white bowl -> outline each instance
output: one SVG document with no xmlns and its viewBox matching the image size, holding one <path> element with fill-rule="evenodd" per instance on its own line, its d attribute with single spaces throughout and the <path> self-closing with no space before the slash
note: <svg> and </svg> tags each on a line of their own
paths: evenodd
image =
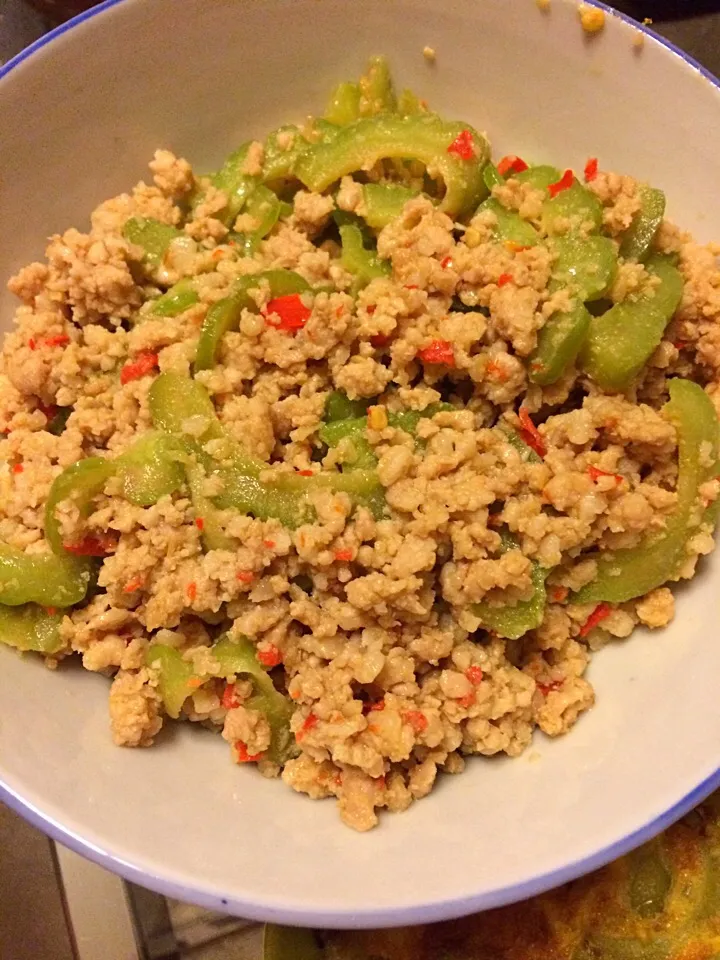
<svg viewBox="0 0 720 960">
<path fill-rule="evenodd" d="M 179 898 L 254 918 L 328 926 L 393 925 L 446 918 L 524 898 L 597 867 L 657 833 L 720 784 L 718 592 L 720 557 L 715 557 L 679 596 L 677 619 L 670 628 L 652 635 L 642 631 L 598 654 L 589 671 L 599 702 L 568 736 L 552 743 L 540 736 L 520 760 L 472 760 L 464 776 L 445 779 L 433 795 L 364 836 L 342 827 L 332 803 L 314 803 L 229 761 L 222 741 L 188 726 L 171 731 L 150 751 L 115 749 L 108 736 L 106 679 L 76 669 L 47 672 L 40 662 L 0 649 L 0 796 L 50 835 L 127 878 Z M 599 156 L 604 167 L 643 176 L 667 191 L 670 215 L 703 239 L 720 238 L 720 95 L 714 79 L 650 34 L 639 51 L 636 24 L 611 14 L 602 34 L 590 40 L 582 34 L 574 1 L 552 0 L 552 11 L 543 14 L 532 0 L 291 0 L 109 0 L 4 67 L 0 84 L 0 171 L 1 277 L 42 254 L 46 235 L 71 225 L 83 226 L 94 205 L 136 183 L 158 144 L 190 157 L 200 169 L 210 168 L 243 139 L 322 107 L 332 82 L 358 74 L 370 53 L 387 52 L 399 79 L 426 97 L 445 115 L 467 119 L 488 132 L 496 150 L 581 168 L 588 155 Z M 9 326 L 12 300 L 3 293 L 2 315 Z M 436 65 L 423 60 L 426 43 L 437 49 Z"/>
</svg>

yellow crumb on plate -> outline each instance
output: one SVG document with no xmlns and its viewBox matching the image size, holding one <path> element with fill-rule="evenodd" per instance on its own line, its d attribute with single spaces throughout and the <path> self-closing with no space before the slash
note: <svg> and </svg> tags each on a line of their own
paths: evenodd
<svg viewBox="0 0 720 960">
<path fill-rule="evenodd" d="M 423 48 L 423 55 L 426 60 L 431 63 L 434 63 L 436 59 L 436 52 L 434 48 L 427 45 Z"/>
<path fill-rule="evenodd" d="M 598 34 L 605 27 L 605 12 L 598 8 L 581 3 L 578 8 L 578 12 L 583 30 L 590 35 Z"/>
<path fill-rule="evenodd" d="M 643 33 L 638 30 L 635 33 L 633 37 L 632 43 L 633 49 L 634 47 L 637 52 L 643 49 L 645 42 L 645 37 Z"/>
<path fill-rule="evenodd" d="M 551 4 L 551 0 L 535 0 L 537 6 L 541 11 L 545 12 L 549 11 Z"/>
</svg>

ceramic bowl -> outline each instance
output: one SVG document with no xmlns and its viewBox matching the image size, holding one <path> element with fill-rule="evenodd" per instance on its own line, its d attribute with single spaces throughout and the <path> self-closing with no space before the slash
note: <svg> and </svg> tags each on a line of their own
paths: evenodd
<svg viewBox="0 0 720 960">
<path fill-rule="evenodd" d="M 385 816 L 375 831 L 361 836 L 342 826 L 332 803 L 314 803 L 248 769 L 231 765 L 222 739 L 188 726 L 168 731 L 151 750 L 120 750 L 109 741 L 106 678 L 66 666 L 52 673 L 39 662 L 0 648 L 0 796 L 51 836 L 126 877 L 174 897 L 254 918 L 328 927 L 393 925 L 446 918 L 521 899 L 602 865 L 661 830 L 720 784 L 720 712 L 718 708 L 720 555 L 704 563 L 699 577 L 678 593 L 677 617 L 670 628 L 650 635 L 642 630 L 599 653 L 589 669 L 598 703 L 566 738 L 551 742 L 538 735 L 521 759 L 474 759 L 463 776 L 445 779 L 433 794 L 400 816 Z M 497 151 L 580 168 L 591 154 L 605 167 L 646 178 L 667 192 L 670 215 L 703 239 L 720 239 L 720 93 L 716 81 L 679 52 L 609 10 L 604 31 L 590 39 L 581 29 L 575 2 L 557 0 L 543 13 L 533 0 L 253 0 L 108 0 L 9 63 L 0 73 L 0 226 L 0 277 L 42 255 L 47 235 L 72 225 L 82 228 L 95 204 L 135 184 L 159 144 L 189 157 L 199 169 L 210 169 L 245 138 L 322 108 L 332 83 L 358 74 L 369 54 L 386 52 L 401 84 L 410 86 L 448 117 L 465 118 L 487 133 Z M 14 302 L 3 292 L 0 315 L 9 328 Z M 436 48 L 435 64 L 422 57 L 425 44 Z"/>
</svg>

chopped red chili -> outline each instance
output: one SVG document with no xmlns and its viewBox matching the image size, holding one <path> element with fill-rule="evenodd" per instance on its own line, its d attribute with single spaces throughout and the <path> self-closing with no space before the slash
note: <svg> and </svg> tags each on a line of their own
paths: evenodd
<svg viewBox="0 0 720 960">
<path fill-rule="evenodd" d="M 12 466 L 12 472 L 15 474 L 19 474 L 24 471 L 24 467 L 22 463 L 14 463 Z"/>
<path fill-rule="evenodd" d="M 28 345 L 31 350 L 36 350 L 37 344 L 36 340 L 32 337 L 28 339 Z"/>
<path fill-rule="evenodd" d="M 296 741 L 301 741 L 307 733 L 315 727 L 318 722 L 318 717 L 312 712 L 308 714 L 308 715 L 296 735 Z"/>
<path fill-rule="evenodd" d="M 451 367 L 455 367 L 455 360 L 453 348 L 450 342 L 442 340 L 434 340 L 426 347 L 418 351 L 417 356 L 424 362 L 430 364 L 443 364 Z"/>
<path fill-rule="evenodd" d="M 39 401 L 37 408 L 46 418 L 49 421 L 53 419 L 57 413 L 60 408 L 56 405 L 46 405 Z"/>
<path fill-rule="evenodd" d="M 47 606 L 49 607 L 45 607 L 45 609 L 46 613 L 50 616 L 54 616 L 57 612 L 57 608 L 52 606 Z"/>
<path fill-rule="evenodd" d="M 515 253 L 522 252 L 532 248 L 528 245 L 520 244 L 514 241 L 506 241 L 504 245 L 508 251 Z"/>
<path fill-rule="evenodd" d="M 267 540 L 263 540 L 263 544 L 266 548 L 271 549 L 275 548 L 276 544 L 274 540 L 266 539 Z"/>
<path fill-rule="evenodd" d="M 243 583 L 251 583 L 254 579 L 255 574 L 250 571 L 239 571 L 236 575 L 237 580 Z"/>
<path fill-rule="evenodd" d="M 591 631 L 610 615 L 612 608 L 608 603 L 600 603 L 595 608 L 583 625 L 579 632 L 579 636 L 583 638 L 588 635 Z"/>
<path fill-rule="evenodd" d="M 470 665 L 465 672 L 465 676 L 472 684 L 476 686 L 482 682 L 484 674 L 482 668 L 477 665 Z"/>
<path fill-rule="evenodd" d="M 510 173 L 519 173 L 528 169 L 528 164 L 518 156 L 514 155 L 508 155 L 500 159 L 497 165 L 498 171 L 503 177 Z"/>
<path fill-rule="evenodd" d="M 123 385 L 146 376 L 158 367 L 158 357 L 157 353 L 150 351 L 143 351 L 137 355 L 135 360 L 123 366 L 120 373 L 121 384 Z"/>
<path fill-rule="evenodd" d="M 387 345 L 389 341 L 389 336 L 382 334 L 378 334 L 371 336 L 370 341 L 371 345 L 376 348 L 381 348 Z"/>
<path fill-rule="evenodd" d="M 425 731 L 428 725 L 428 721 L 425 715 L 419 711 L 407 711 L 402 713 L 403 720 L 412 726 L 413 730 L 417 733 L 421 733 Z"/>
<path fill-rule="evenodd" d="M 574 182 L 574 175 L 572 169 L 566 169 L 559 181 L 548 186 L 548 190 L 552 198 L 556 197 L 559 193 L 572 187 Z"/>
<path fill-rule="evenodd" d="M 303 302 L 300 295 L 296 293 L 275 298 L 269 301 L 264 310 L 266 321 L 269 325 L 286 332 L 294 333 L 303 328 L 313 312 Z M 273 315 L 279 319 L 274 320 Z"/>
<path fill-rule="evenodd" d="M 334 555 L 336 560 L 340 562 L 348 562 L 352 561 L 353 557 L 353 551 L 350 549 L 337 549 Z"/>
<path fill-rule="evenodd" d="M 199 531 L 203 531 L 205 523 L 203 518 L 198 516 L 195 520 L 195 524 L 197 528 Z"/>
<path fill-rule="evenodd" d="M 240 705 L 235 695 L 236 689 L 235 683 L 226 683 L 222 695 L 221 701 L 223 708 L 228 710 L 236 708 Z"/>
<path fill-rule="evenodd" d="M 266 648 L 257 652 L 257 659 L 265 668 L 272 668 L 278 666 L 282 661 L 282 655 L 279 649 L 273 644 L 268 644 Z"/>
<path fill-rule="evenodd" d="M 589 158 L 584 169 L 584 177 L 586 182 L 590 182 L 596 179 L 598 172 L 598 158 Z"/>
<path fill-rule="evenodd" d="M 85 536 L 83 539 L 75 543 L 63 543 L 65 550 L 77 556 L 104 557 L 114 548 L 116 544 L 114 538 L 107 534 L 94 534 Z"/>
<path fill-rule="evenodd" d="M 529 446 L 542 458 L 546 455 L 547 451 L 546 445 L 541 435 L 532 420 L 526 407 L 521 406 L 518 414 L 521 427 L 521 436 L 525 443 Z"/>
<path fill-rule="evenodd" d="M 553 589 L 551 595 L 552 602 L 561 603 L 567 599 L 569 592 L 568 588 L 564 586 L 558 586 Z"/>
<path fill-rule="evenodd" d="M 476 695 L 474 691 L 470 691 L 469 693 L 458 698 L 456 702 L 461 706 L 467 709 L 474 703 L 476 699 Z"/>
<path fill-rule="evenodd" d="M 368 709 L 372 712 L 375 712 L 384 710 L 386 705 L 384 699 L 375 702 L 370 705 Z"/>
<path fill-rule="evenodd" d="M 546 697 L 551 692 L 556 691 L 562 687 L 564 680 L 554 680 L 547 683 L 536 681 L 536 688 Z"/>
<path fill-rule="evenodd" d="M 128 593 L 132 593 L 138 590 L 142 587 L 144 582 L 142 577 L 139 576 L 134 578 L 127 583 L 123 589 L 123 592 Z"/>
<path fill-rule="evenodd" d="M 513 282 L 513 276 L 508 273 L 503 273 L 498 277 L 497 284 L 498 287 L 502 287 L 512 282 Z"/>
<path fill-rule="evenodd" d="M 69 335 L 64 334 L 52 335 L 54 336 L 45 337 L 42 341 L 44 345 L 51 347 L 67 345 L 70 341 Z"/>
<path fill-rule="evenodd" d="M 252 762 L 256 762 L 262 758 L 263 754 L 262 752 L 254 755 L 249 754 L 245 743 L 241 741 L 236 741 L 234 745 L 235 747 L 238 763 Z"/>
<path fill-rule="evenodd" d="M 187 585 L 186 592 L 187 596 L 190 602 L 194 602 L 197 597 L 197 585 L 195 582 L 191 582 Z"/>
<path fill-rule="evenodd" d="M 475 148 L 471 131 L 466 129 L 459 134 L 447 148 L 447 152 L 458 157 L 463 160 L 473 160 L 475 157 Z"/>
<path fill-rule="evenodd" d="M 447 269 L 453 267 L 453 257 L 449 256 L 444 257 L 440 264 L 443 269 Z"/>
<path fill-rule="evenodd" d="M 309 469 L 303 469 L 298 471 L 299 476 L 309 477 L 313 476 L 313 471 Z"/>
<path fill-rule="evenodd" d="M 592 465 L 590 465 L 587 470 L 591 480 L 595 483 L 602 477 L 609 477 L 614 479 L 617 485 L 621 484 L 624 478 L 621 475 L 607 472 L 600 469 Z"/>
<path fill-rule="evenodd" d="M 496 361 L 492 360 L 487 364 L 486 371 L 491 379 L 504 383 L 508 380 L 509 375 L 505 367 Z"/>
</svg>

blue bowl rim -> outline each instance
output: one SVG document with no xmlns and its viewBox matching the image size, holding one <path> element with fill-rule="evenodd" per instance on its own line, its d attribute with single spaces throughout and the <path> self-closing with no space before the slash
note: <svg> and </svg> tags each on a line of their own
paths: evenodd
<svg viewBox="0 0 720 960">
<path fill-rule="evenodd" d="M 160 874 L 152 873 L 91 842 L 55 820 L 0 780 L 0 800 L 45 834 L 68 848 L 129 881 L 171 898 L 194 903 L 217 912 L 234 913 L 253 920 L 321 928 L 364 928 L 411 925 L 450 919 L 528 899 L 598 869 L 651 839 L 682 817 L 720 787 L 720 767 L 667 810 L 643 826 L 589 856 L 523 882 L 498 889 L 486 894 L 416 905 L 405 908 L 376 909 L 360 912 L 338 909 L 327 911 L 267 903 L 249 902 L 229 896 L 225 897 L 199 886 L 186 886 Z M 0 81 L 37 52 L 83 23 L 127 0 L 104 0 L 98 4 L 45 34 L 0 67 Z M 589 4 L 641 31 L 702 75 L 720 91 L 720 80 L 690 55 L 646 25 L 611 7 L 602 0 L 584 0 Z"/>
</svg>

